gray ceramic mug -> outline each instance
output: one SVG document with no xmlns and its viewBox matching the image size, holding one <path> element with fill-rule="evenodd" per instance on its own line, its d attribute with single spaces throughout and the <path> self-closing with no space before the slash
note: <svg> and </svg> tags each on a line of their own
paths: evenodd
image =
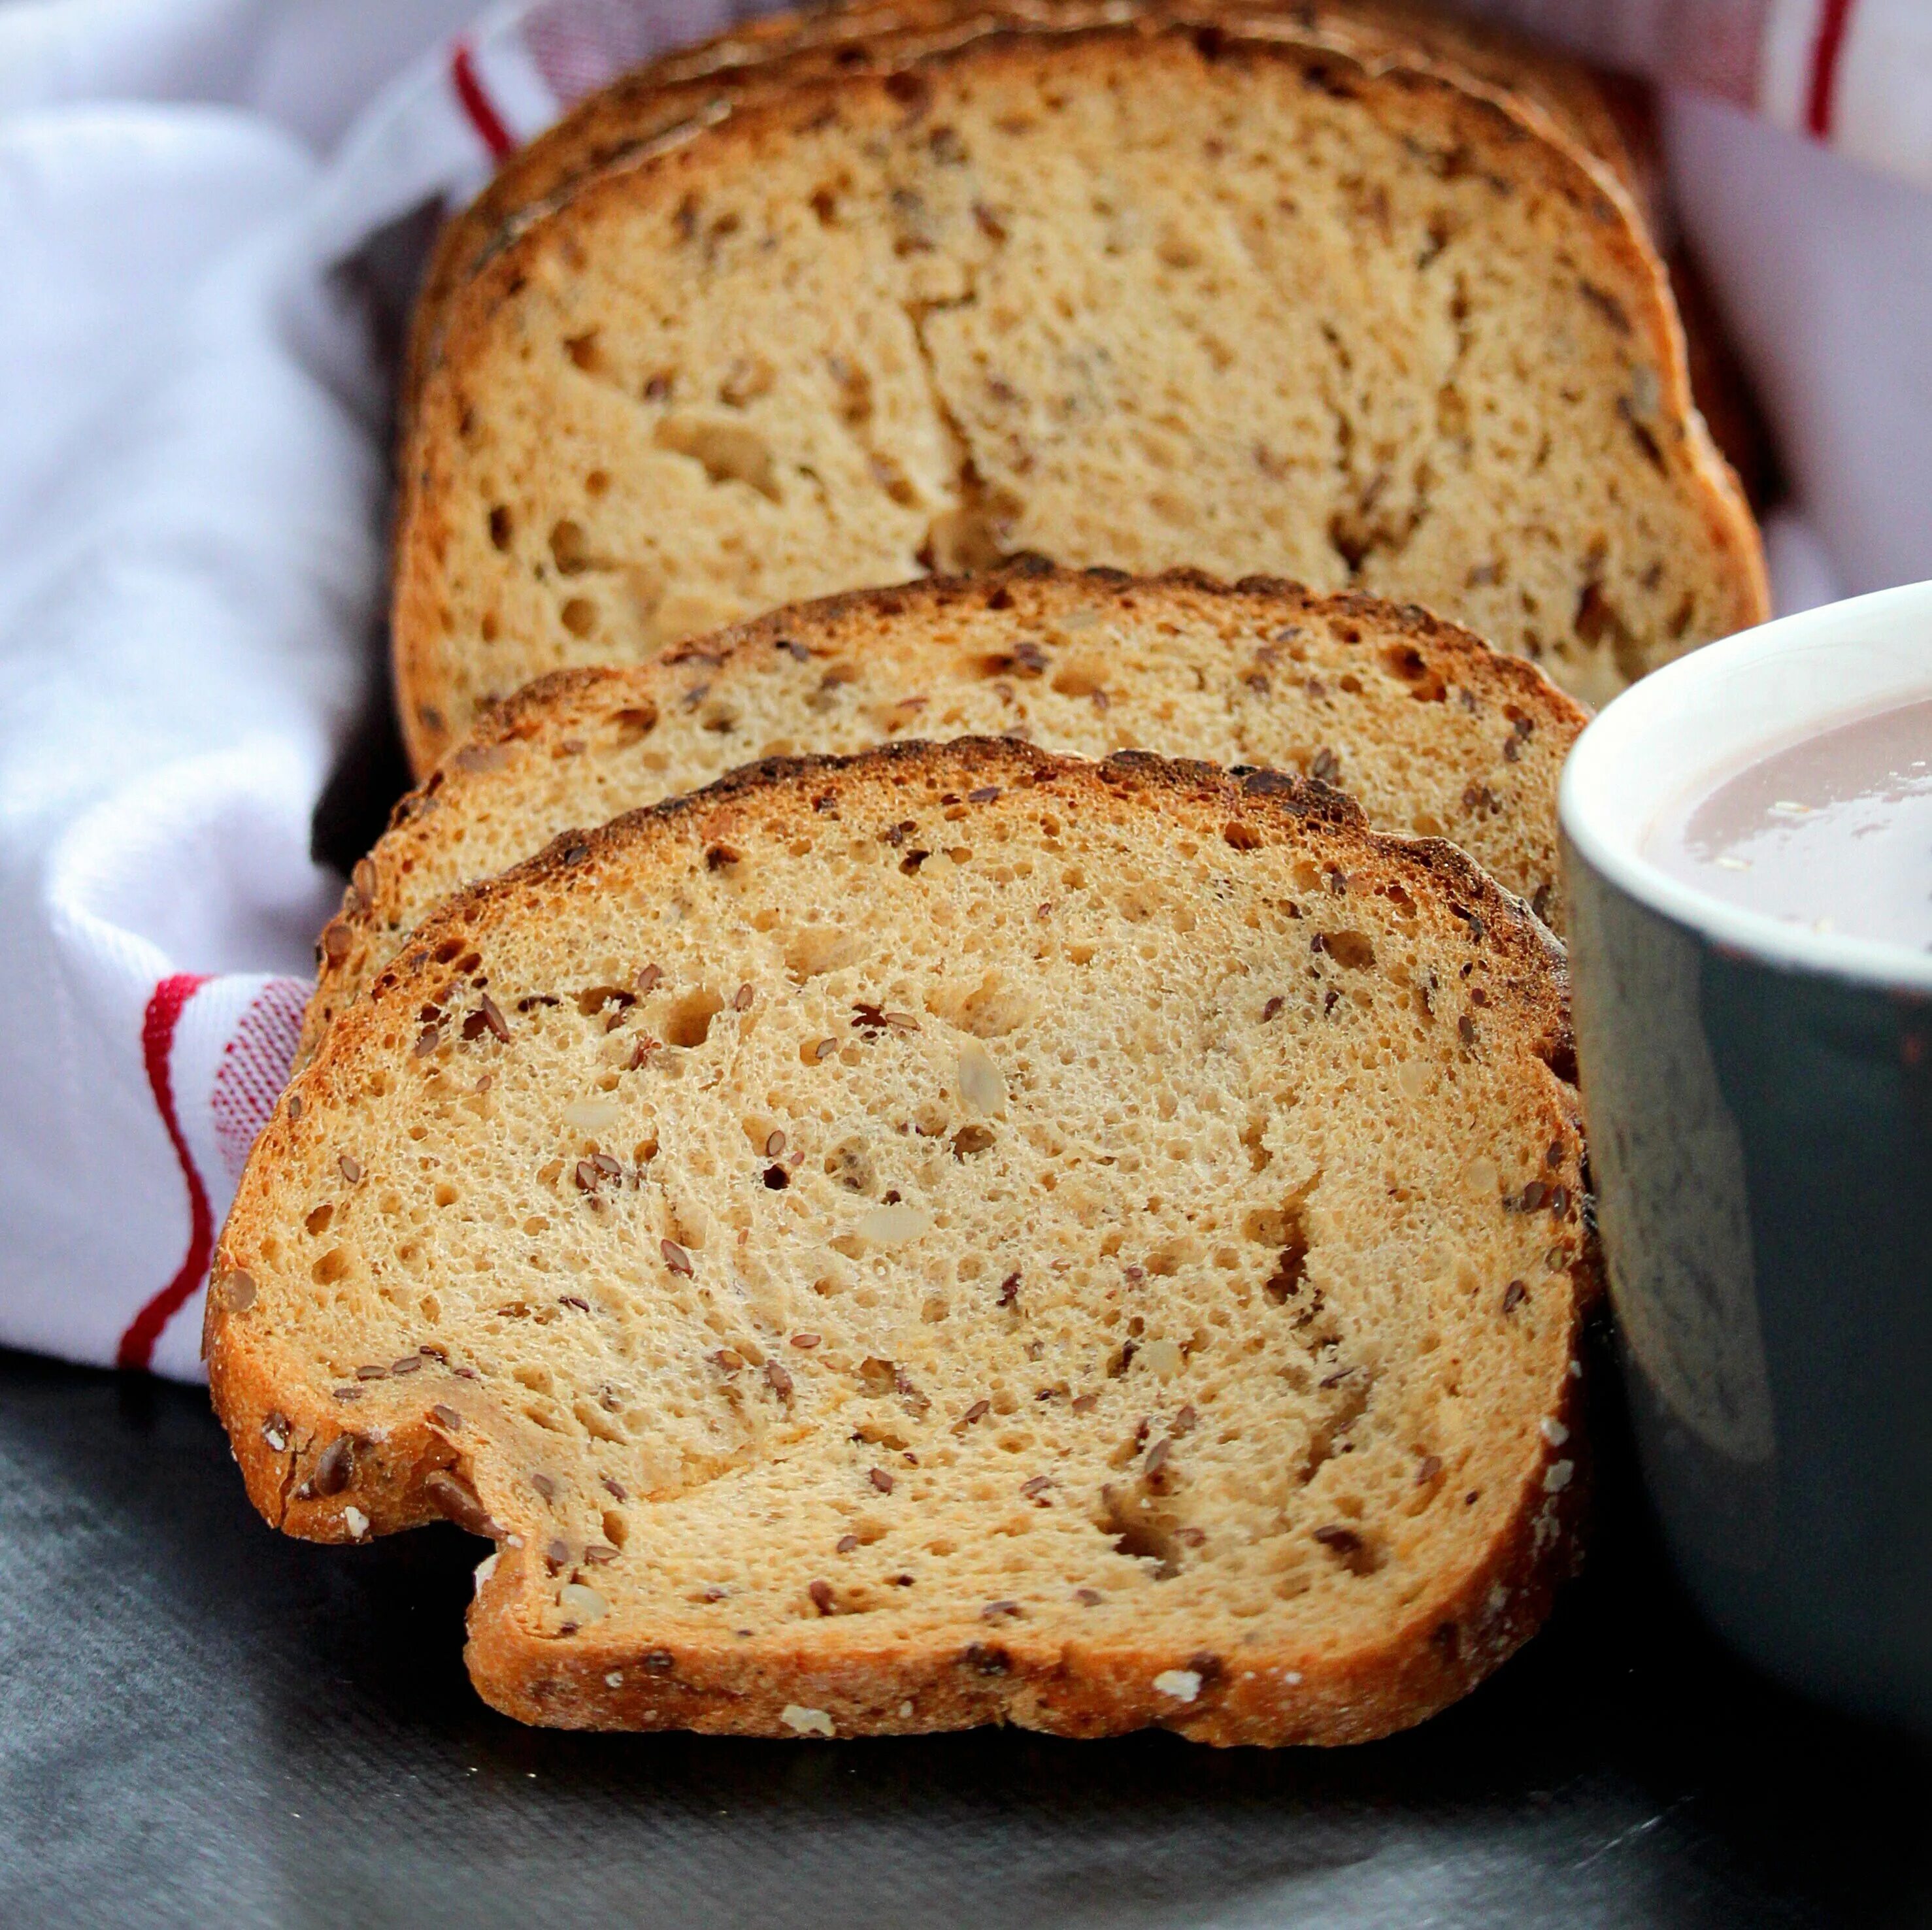
<svg viewBox="0 0 1932 1930">
<path fill-rule="evenodd" d="M 1792 926 L 1701 894 L 1645 860 L 1643 841 L 1689 784 L 1848 717 L 1932 694 L 1932 583 L 1808 611 L 1706 647 L 1653 674 L 1606 708 L 1576 746 L 1561 788 L 1576 1024 L 1598 1210 L 1644 1477 L 1678 1570 L 1714 1627 L 1753 1661 L 1799 1689 L 1868 1714 L 1932 1732 L 1932 955 Z"/>
</svg>

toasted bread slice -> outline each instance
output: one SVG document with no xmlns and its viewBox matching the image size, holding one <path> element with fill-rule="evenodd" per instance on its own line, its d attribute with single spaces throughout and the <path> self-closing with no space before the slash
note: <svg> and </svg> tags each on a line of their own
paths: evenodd
<svg viewBox="0 0 1932 1930">
<path fill-rule="evenodd" d="M 974 740 L 772 763 L 579 836 L 448 903 L 333 1029 L 257 1142 L 218 1246 L 207 1327 L 211 1385 L 256 1505 L 289 1532 L 340 1542 L 447 1515 L 496 1541 L 470 1616 L 470 1667 L 487 1700 L 532 1722 L 784 1736 L 918 1732 L 999 1720 L 1078 1736 L 1162 1724 L 1211 1742 L 1348 1742 L 1414 1722 L 1480 1680 L 1535 1628 L 1576 1555 L 1577 1328 L 1594 1282 L 1561 947 L 1453 845 L 1379 836 L 1326 786 L 1130 755 L 1096 764 Z"/>
<path fill-rule="evenodd" d="M 319 985 L 307 1013 L 298 1063 L 306 1063 L 321 1034 L 442 899 L 530 855 L 556 835 L 702 785 L 752 758 L 805 751 L 847 753 L 899 737 L 1007 734 L 1090 758 L 1129 748 L 1313 775 L 1349 791 L 1383 828 L 1450 838 L 1562 932 L 1555 797 L 1560 767 L 1588 715 L 1532 667 L 1416 608 L 1258 579 L 1228 587 L 1192 572 L 1138 580 L 1111 572 L 1070 572 L 1030 559 L 982 579 L 928 579 L 899 590 L 859 592 L 781 611 L 628 668 L 554 673 L 493 710 L 423 787 L 401 801 L 318 944 Z"/>
<path fill-rule="evenodd" d="M 464 287 L 411 436 L 394 627 L 402 722 L 419 770 L 466 730 L 480 704 L 553 667 L 644 659 L 679 637 L 799 597 L 1036 549 L 1074 563 L 1288 572 L 1312 584 L 1412 596 L 1530 656 L 1586 698 L 1764 610 L 1756 532 L 1687 396 L 1681 341 L 1659 266 L 1625 200 L 1574 152 L 1436 74 L 1370 71 L 1332 50 L 1215 34 L 1129 29 L 992 35 L 895 74 L 793 89 L 597 176 L 531 225 Z"/>
<path fill-rule="evenodd" d="M 1511 92 L 1549 117 L 1552 128 L 1606 167 L 1634 197 L 1640 183 L 1628 144 L 1606 95 L 1586 68 L 1499 28 L 1444 14 L 1423 0 L 1286 0 L 1274 6 L 1249 0 L 851 0 L 853 3 L 757 17 L 695 47 L 676 49 L 623 74 L 579 103 L 553 127 L 509 157 L 476 198 L 440 230 L 413 317 L 402 389 L 406 415 L 440 341 L 446 300 L 527 211 L 718 107 L 808 80 L 892 71 L 992 25 L 1072 26 L 1115 23 L 1138 14 L 1198 24 L 1258 18 L 1372 59 L 1379 54 L 1438 65 L 1472 82 Z"/>
</svg>

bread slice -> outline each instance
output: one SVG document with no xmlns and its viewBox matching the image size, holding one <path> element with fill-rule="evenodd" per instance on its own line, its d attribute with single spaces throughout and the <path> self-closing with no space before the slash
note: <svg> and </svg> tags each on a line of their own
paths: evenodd
<svg viewBox="0 0 1932 1930">
<path fill-rule="evenodd" d="M 1756 533 L 1686 395 L 1680 338 L 1658 265 L 1628 207 L 1598 173 L 1504 110 L 1433 74 L 1370 71 L 1330 50 L 1214 33 L 993 34 L 897 74 L 794 89 L 596 178 L 526 229 L 461 290 L 410 439 L 394 629 L 402 722 L 419 771 L 466 730 L 481 704 L 549 668 L 644 658 L 679 637 L 789 599 L 1037 549 L 1070 562 L 1288 572 L 1318 587 L 1391 591 L 1456 615 L 1588 697 L 1764 610 Z"/>
<path fill-rule="evenodd" d="M 1080 1736 L 1160 1723 L 1213 1742 L 1357 1740 L 1420 1719 L 1486 1675 L 1535 1628 L 1576 1552 L 1578 1323 L 1594 1282 L 1561 947 L 1454 846 L 1380 836 L 1327 787 L 1130 755 L 1100 765 L 975 740 L 772 763 L 578 836 L 446 905 L 331 1032 L 256 1143 L 218 1250 L 207 1332 L 212 1387 L 256 1505 L 289 1532 L 340 1542 L 448 1516 L 496 1541 L 470 1616 L 470 1667 L 486 1700 L 527 1721 L 784 1736 L 919 1732 L 998 1720 Z"/>
<path fill-rule="evenodd" d="M 1258 18 L 1369 58 L 1386 53 L 1442 65 L 1472 83 L 1508 91 L 1549 117 L 1552 128 L 1610 170 L 1636 199 L 1637 170 L 1619 123 L 1594 78 L 1582 66 L 1486 23 L 1457 20 L 1421 0 L 1291 0 L 1271 7 L 1250 0 L 1212 0 L 1191 6 L 1174 0 L 851 0 L 851 4 L 764 16 L 642 65 L 587 97 L 550 129 L 509 157 L 476 199 L 441 230 L 424 277 L 412 327 L 402 389 L 405 415 L 412 410 L 422 372 L 436 353 L 446 302 L 525 212 L 697 117 L 802 80 L 889 71 L 993 25 L 1088 26 L 1150 16 L 1190 23 Z"/>
<path fill-rule="evenodd" d="M 317 947 L 319 984 L 307 1012 L 298 1061 L 442 899 L 531 854 L 554 836 L 702 785 L 748 759 L 800 751 L 848 752 L 904 735 L 1006 734 L 1090 758 L 1131 748 L 1318 776 L 1351 792 L 1380 827 L 1452 839 L 1560 933 L 1564 928 L 1555 810 L 1558 773 L 1588 714 L 1531 666 L 1418 609 L 1258 578 L 1231 587 L 1191 572 L 1139 580 L 1111 572 L 1072 572 L 1033 558 L 983 578 L 926 580 L 901 589 L 859 592 L 780 611 L 627 668 L 555 673 L 494 709 L 422 787 L 398 804 L 388 831 L 362 863 Z"/>
</svg>

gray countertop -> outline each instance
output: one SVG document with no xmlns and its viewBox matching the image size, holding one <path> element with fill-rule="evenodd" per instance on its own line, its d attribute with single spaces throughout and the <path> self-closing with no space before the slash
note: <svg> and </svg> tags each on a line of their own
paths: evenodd
<svg viewBox="0 0 1932 1930">
<path fill-rule="evenodd" d="M 202 1393 L 0 1355 L 0 1925 L 247 1925 L 790 1926 L 1160 1925 L 1643 1926 L 1643 1930 L 1932 1922 L 1932 1757 L 1900 1741 L 1804 1709 L 1725 1659 L 1686 1615 L 1654 1551 L 1611 1416 L 1592 1567 L 1533 1645 L 1468 1702 L 1403 1738 L 1348 1751 L 1210 1751 L 1160 1734 L 1080 1745 L 1010 1732 L 829 1745 L 534 1733 L 494 1715 L 472 1696 L 460 1664 L 461 1616 L 479 1545 L 442 1528 L 346 1550 L 306 1547 L 271 1534 L 250 1511 Z"/>
</svg>

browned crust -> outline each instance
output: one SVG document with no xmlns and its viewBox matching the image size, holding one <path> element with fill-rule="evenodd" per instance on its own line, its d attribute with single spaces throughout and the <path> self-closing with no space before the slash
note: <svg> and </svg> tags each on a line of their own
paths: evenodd
<svg viewBox="0 0 1932 1930">
<path fill-rule="evenodd" d="M 916 1733 L 994 1721 L 1084 1737 L 1158 1724 L 1212 1744 L 1364 1741 L 1423 1720 L 1483 1680 L 1533 1634 L 1580 1558 L 1586 1482 L 1556 1475 L 1559 1460 L 1582 1475 L 1579 1343 L 1600 1269 L 1587 1235 L 1568 1274 L 1568 1372 L 1550 1398 L 1562 1430 L 1545 1429 L 1510 1516 L 1457 1579 L 1370 1647 L 1346 1655 L 1256 1649 L 1239 1664 L 1118 1643 L 1054 1642 L 1021 1631 L 992 1640 L 958 1634 L 886 1649 L 842 1639 L 830 1648 L 804 1630 L 742 1649 L 679 1637 L 670 1646 L 590 1630 L 555 1639 L 533 1634 L 518 1612 L 532 1520 L 490 1525 L 508 1544 L 470 1610 L 467 1661 L 480 1694 L 519 1719 L 556 1726 L 790 1736 L 788 1706 L 823 1710 L 842 1733 Z M 250 1333 L 235 1257 L 273 1222 L 272 1186 L 306 1115 L 320 1116 L 389 1017 L 389 1007 L 413 1006 L 451 973 L 438 948 L 466 950 L 478 932 L 544 887 L 596 891 L 603 872 L 648 862 L 656 845 L 707 843 L 777 800 L 811 813 L 818 798 L 912 776 L 946 784 L 974 809 L 982 787 L 1094 798 L 1154 793 L 1166 809 L 1242 824 L 1261 841 L 1308 845 L 1353 874 L 1400 872 L 1421 888 L 1424 913 L 1490 950 L 1513 1031 L 1552 1073 L 1538 1103 L 1563 1151 L 1552 1172 L 1582 1202 L 1583 1155 L 1562 950 L 1537 921 L 1452 845 L 1373 833 L 1353 803 L 1324 785 L 1263 773 L 1240 779 L 1209 767 L 1129 752 L 1094 764 L 1005 740 L 974 739 L 944 746 L 902 742 L 851 757 L 775 759 L 588 833 L 568 833 L 524 864 L 448 902 L 330 1035 L 316 1061 L 290 1086 L 256 1145 L 215 1256 L 204 1334 L 212 1393 L 254 1503 L 272 1524 L 308 1539 L 339 1542 L 419 1524 L 437 1514 L 426 1483 L 438 1468 L 459 1468 L 486 1496 L 506 1488 L 467 1456 L 488 1434 L 436 1418 L 434 1403 L 476 1417 L 488 1396 L 456 1379 L 419 1373 L 376 1425 L 358 1435 L 348 1478 L 316 1493 L 318 1469 L 355 1419 L 314 1385 L 286 1385 Z M 1150 1688 L 1156 1672 L 1179 1667 L 1202 1673 L 1202 1694 L 1180 1706 Z"/>
<path fill-rule="evenodd" d="M 663 710 L 676 693 L 675 673 L 694 661 L 712 670 L 714 689 L 746 671 L 781 638 L 813 652 L 836 647 L 846 626 L 870 629 L 888 623 L 908 638 L 935 629 L 948 614 L 963 610 L 1009 608 L 1020 623 L 1077 602 L 1130 603 L 1186 594 L 1214 602 L 1264 606 L 1273 615 L 1360 621 L 1364 653 L 1400 641 L 1415 650 L 1428 673 L 1516 706 L 1543 728 L 1548 740 L 1567 746 L 1583 729 L 1589 713 L 1528 661 L 1496 651 L 1472 632 L 1423 608 L 1352 592 L 1319 594 L 1289 580 L 1253 575 L 1231 585 L 1200 571 L 1180 569 L 1145 577 L 1104 568 L 1075 572 L 1028 555 L 979 577 L 934 577 L 900 587 L 845 592 L 783 609 L 679 644 L 644 665 L 550 672 L 492 707 L 465 740 L 447 753 L 428 779 L 394 806 L 388 828 L 345 890 L 340 910 L 317 941 L 318 984 L 305 1011 L 296 1064 L 306 1064 L 330 1023 L 373 970 L 371 956 L 402 943 L 396 885 L 472 794 L 488 790 L 490 754 L 496 747 L 540 737 L 551 742 L 574 734 L 586 719 L 616 707 Z"/>
<path fill-rule="evenodd" d="M 836 74 L 892 69 L 985 25 L 1071 26 L 1139 15 L 1195 24 L 1227 18 L 1271 18 L 1305 36 L 1352 50 L 1430 61 L 1472 84 L 1510 89 L 1552 122 L 1551 135 L 1572 140 L 1636 196 L 1637 172 L 1613 108 L 1587 70 L 1490 25 L 1449 18 L 1414 0 L 850 0 L 851 4 L 766 16 L 689 48 L 676 50 L 616 77 L 506 159 L 476 198 L 440 230 L 416 301 L 399 389 L 400 426 L 406 431 L 426 371 L 435 358 L 447 301 L 526 210 L 631 154 L 710 104 Z"/>
<path fill-rule="evenodd" d="M 1664 271 L 1633 203 L 1606 171 L 1550 132 L 1548 119 L 1513 98 L 1426 65 L 1400 65 L 1393 53 L 1365 61 L 1336 47 L 1246 22 L 1208 32 L 1163 23 L 1066 29 L 992 28 L 908 65 L 935 76 L 965 66 L 1062 57 L 1132 44 L 1190 44 L 1208 62 L 1277 60 L 1329 70 L 1345 62 L 1354 95 L 1401 115 L 1402 105 L 1429 99 L 1499 170 L 1541 175 L 1540 184 L 1594 223 L 1627 280 L 1630 321 L 1661 374 L 1659 420 L 1678 427 L 1663 458 L 1682 470 L 1682 487 L 1700 497 L 1712 544 L 1732 564 L 1728 629 L 1749 627 L 1768 616 L 1768 592 L 1759 535 L 1735 476 L 1711 441 L 1690 393 L 1684 342 Z M 392 628 L 394 676 L 399 720 L 413 770 L 426 774 L 452 741 L 446 719 L 448 641 L 440 631 L 437 574 L 451 527 L 452 464 L 465 373 L 485 350 L 497 312 L 515 298 L 553 227 L 577 218 L 601 199 L 676 194 L 686 172 L 714 164 L 722 143 L 776 137 L 824 109 L 849 113 L 863 102 L 890 111 L 889 76 L 878 74 L 800 84 L 688 125 L 538 209 L 452 297 L 440 351 L 428 374 L 401 465 Z"/>
</svg>

